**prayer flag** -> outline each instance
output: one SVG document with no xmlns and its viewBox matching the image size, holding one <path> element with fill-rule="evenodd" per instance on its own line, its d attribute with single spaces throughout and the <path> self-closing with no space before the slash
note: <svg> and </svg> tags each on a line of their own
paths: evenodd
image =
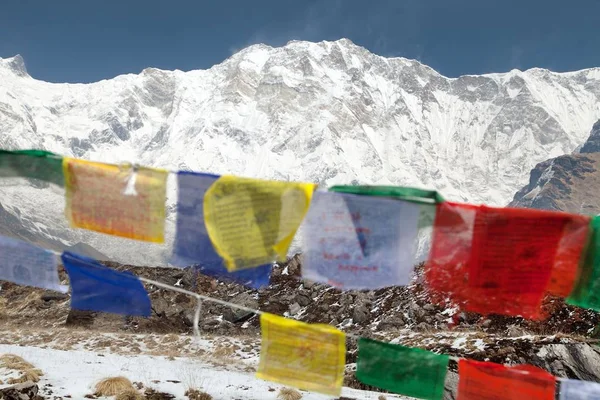
<svg viewBox="0 0 600 400">
<path fill-rule="evenodd" d="M 262 337 L 260 361 L 257 374 L 258 378 L 333 396 L 340 396 L 344 375 L 346 346 L 344 333 L 331 326 L 322 324 L 309 324 L 269 314 L 261 314 L 261 327 Z"/>
<path fill-rule="evenodd" d="M 208 234 L 217 252 L 225 260 L 225 264 L 229 272 L 274 262 L 275 260 L 284 261 L 293 238 L 305 215 L 308 210 L 315 186 L 314 184 L 260 180 L 230 176 L 222 176 L 206 190 L 204 201 L 204 216 Z"/>
<path fill-rule="evenodd" d="M 68 273 L 72 292 L 71 305 L 72 309 L 103 312 L 125 315 L 150 317 L 151 313 L 151 303 L 147 293 L 140 280 L 134 275 L 128 272 L 118 272 L 99 263 L 93 259 L 66 252 L 62 256 L 63 264 Z"/>
<path fill-rule="evenodd" d="M 316 192 L 303 228 L 305 250 L 303 260 L 302 276 L 306 279 L 329 284 L 342 289 L 377 289 L 385 287 L 408 284 L 412 276 L 417 244 L 419 205 L 412 203 L 385 198 L 362 196 L 330 192 Z"/>
<path fill-rule="evenodd" d="M 573 290 L 582 263 L 585 258 L 585 252 L 587 246 L 590 229 L 591 218 L 587 216 L 571 214 L 570 219 L 565 228 L 557 250 L 547 292 L 553 295 L 564 298 L 570 295 Z"/>
<path fill-rule="evenodd" d="M 555 378 L 549 373 L 542 369 L 529 365 L 521 365 L 509 367 L 499 364 L 461 359 L 459 363 L 459 375 L 458 396 L 459 400 L 522 400 L 526 399 L 555 400 Z"/>
<path fill-rule="evenodd" d="M 362 383 L 400 394 L 421 399 L 434 400 L 442 399 L 444 392 L 444 385 L 450 356 L 436 354 L 425 350 L 386 343 L 364 338 L 358 340 L 358 355 L 356 377 Z"/>
<path fill-rule="evenodd" d="M 329 188 L 329 191 L 343 193 L 372 196 L 393 198 L 419 204 L 420 208 L 419 228 L 432 227 L 435 216 L 436 204 L 443 202 L 444 198 L 436 191 L 432 190 L 426 190 L 409 187 L 391 186 L 364 186 L 339 185 Z"/>
<path fill-rule="evenodd" d="M 12 282 L 17 284 L 58 291 L 64 293 L 68 291 L 68 287 L 60 285 L 58 273 L 58 266 L 55 255 L 48 251 L 26 242 L 11 238 L 0 236 L 0 280 Z"/>
<path fill-rule="evenodd" d="M 92 162 L 70 158 L 65 158 L 63 163 L 66 186 L 66 214 L 72 227 L 80 228 L 133 239 L 159 243 L 164 242 L 165 208 L 167 171 L 142 167 L 134 169 L 131 165 L 119 166 Z"/>
<path fill-rule="evenodd" d="M 564 272 L 578 269 L 578 257 L 569 255 L 569 250 L 581 245 L 562 240 L 568 227 L 581 217 L 563 213 L 528 209 L 494 208 L 445 202 L 438 206 L 434 228 L 432 247 L 425 271 L 426 279 L 435 297 L 448 297 L 464 310 L 485 314 L 521 315 L 526 318 L 537 319 L 541 317 L 540 308 L 542 299 L 549 287 L 558 254 L 562 254 L 560 269 Z"/>
<path fill-rule="evenodd" d="M 568 304 L 600 311 L 600 221 L 600 217 L 594 217 L 590 224 L 590 232 L 587 250 L 575 287 L 570 295 L 567 299 Z"/>
<path fill-rule="evenodd" d="M 600 384 L 595 382 L 582 381 L 580 380 L 563 379 L 560 383 L 559 390 L 560 393 L 559 400 L 596 400 L 600 399 Z"/>
<path fill-rule="evenodd" d="M 64 186 L 64 179 L 62 165 L 62 157 L 50 152 L 39 150 L 24 150 L 16 151 L 0 150 L 0 177 L 21 177 L 35 179 L 55 184 L 61 187 Z"/>
<path fill-rule="evenodd" d="M 220 176 L 180 171 L 177 176 L 178 188 L 177 219 L 177 230 L 171 260 L 171 264 L 181 267 L 196 265 L 201 273 L 221 279 L 232 281 L 257 289 L 269 285 L 270 273 L 272 268 L 271 264 L 262 265 L 256 268 L 247 269 L 229 272 L 225 266 L 223 258 L 217 254 L 207 232 L 203 208 L 205 192 Z"/>
</svg>

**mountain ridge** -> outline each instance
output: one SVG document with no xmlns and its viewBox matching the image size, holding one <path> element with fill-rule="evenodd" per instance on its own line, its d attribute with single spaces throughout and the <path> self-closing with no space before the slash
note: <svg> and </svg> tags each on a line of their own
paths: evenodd
<svg viewBox="0 0 600 400">
<path fill-rule="evenodd" d="M 600 68 L 562 73 L 539 69 L 447 78 L 420 62 L 399 57 L 386 59 L 346 40 L 316 43 L 296 41 L 278 48 L 254 44 L 209 69 L 184 72 L 146 68 L 139 74 L 128 74 L 88 84 L 47 83 L 22 74 L 26 69 L 22 59 L 0 59 L 0 147 L 8 149 L 40 148 L 63 155 L 111 163 L 132 162 L 174 170 L 191 170 L 268 179 L 309 181 L 328 186 L 338 184 L 361 184 L 413 186 L 439 190 L 449 200 L 505 206 L 526 182 L 528 174 L 539 162 L 578 150 L 592 126 L 600 117 Z M 41 222 L 65 243 L 90 243 L 103 254 L 117 253 L 117 261 L 132 262 L 125 254 L 148 252 L 131 243 L 126 245 L 86 232 L 69 230 L 63 223 L 60 193 L 0 182 L 1 205 L 12 214 L 26 215 L 32 229 Z M 169 218 L 172 223 L 176 192 L 172 184 L 169 190 Z M 45 204 L 35 203 L 40 198 L 46 199 Z"/>
</svg>

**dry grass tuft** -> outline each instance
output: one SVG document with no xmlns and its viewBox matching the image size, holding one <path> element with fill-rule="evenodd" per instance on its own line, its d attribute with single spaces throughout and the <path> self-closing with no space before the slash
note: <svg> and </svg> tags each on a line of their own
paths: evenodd
<svg viewBox="0 0 600 400">
<path fill-rule="evenodd" d="M 135 391 L 133 385 L 130 380 L 122 376 L 117 377 L 112 377 L 103 379 L 96 384 L 95 389 L 95 396 L 113 396 L 121 394 L 127 392 Z"/>
<path fill-rule="evenodd" d="M 29 382 L 33 382 L 35 383 L 40 381 L 40 376 L 44 376 L 41 370 L 37 369 L 30 369 L 22 372 L 22 375 L 18 378 L 9 378 L 7 382 L 9 384 L 15 384 Z"/>
<path fill-rule="evenodd" d="M 277 396 L 277 399 L 282 400 L 300 400 L 303 396 L 301 393 L 294 389 L 288 388 L 281 388 Z"/>
<path fill-rule="evenodd" d="M 200 390 L 194 389 L 189 389 L 185 392 L 185 396 L 186 396 L 191 400 L 212 400 L 213 398 L 211 395 L 205 392 L 201 392 Z"/>
<path fill-rule="evenodd" d="M 133 389 L 122 392 L 115 397 L 115 400 L 145 400 L 145 397 L 140 393 Z"/>
<path fill-rule="evenodd" d="M 11 354 L 4 354 L 0 356 L 0 366 L 4 367 L 4 368 L 22 371 L 33 369 L 36 368 L 32 364 L 28 362 L 21 357 L 17 355 Z"/>
<path fill-rule="evenodd" d="M 383 395 L 379 395 L 378 398 L 378 400 L 387 400 L 387 397 Z"/>
</svg>

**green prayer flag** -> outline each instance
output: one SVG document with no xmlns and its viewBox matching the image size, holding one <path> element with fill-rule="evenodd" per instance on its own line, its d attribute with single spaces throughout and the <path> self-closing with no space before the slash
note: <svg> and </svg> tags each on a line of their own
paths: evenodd
<svg viewBox="0 0 600 400">
<path fill-rule="evenodd" d="M 444 202 L 444 198 L 436 191 L 432 190 L 426 190 L 408 187 L 394 186 L 364 186 L 358 185 L 354 186 L 348 185 L 339 185 L 329 188 L 329 191 L 345 193 L 349 194 L 388 197 L 394 198 L 405 201 L 420 204 L 420 213 L 418 227 L 420 228 L 432 226 L 435 218 L 436 208 L 436 204 Z"/>
<path fill-rule="evenodd" d="M 19 177 L 36 179 L 55 184 L 62 187 L 64 186 L 64 178 L 62 164 L 63 157 L 53 153 L 41 150 L 22 150 L 16 151 L 0 150 L 0 178 L 13 177 Z"/>
<path fill-rule="evenodd" d="M 596 216 L 591 220 L 586 253 L 583 262 L 580 266 L 578 279 L 573 290 L 566 301 L 568 304 L 600 311 L 600 217 Z"/>
<path fill-rule="evenodd" d="M 358 356 L 356 376 L 362 383 L 400 394 L 417 398 L 436 400 L 442 399 L 444 392 L 444 385 L 450 356 L 436 354 L 422 349 L 412 348 L 361 338 L 358 342 Z"/>
</svg>

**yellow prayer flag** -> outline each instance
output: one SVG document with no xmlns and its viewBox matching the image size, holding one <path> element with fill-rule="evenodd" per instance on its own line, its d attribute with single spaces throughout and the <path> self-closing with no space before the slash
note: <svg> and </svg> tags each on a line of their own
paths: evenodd
<svg viewBox="0 0 600 400">
<path fill-rule="evenodd" d="M 316 185 L 308 183 L 269 181 L 231 176 L 222 176 L 207 190 L 204 199 L 204 213 L 207 232 L 217 252 L 225 261 L 227 269 L 231 271 L 254 267 L 280 260 L 284 260 L 294 236 L 309 208 L 311 199 Z"/>
<path fill-rule="evenodd" d="M 118 166 L 69 158 L 64 158 L 63 163 L 66 194 L 66 206 L 65 213 L 72 227 L 80 228 L 133 239 L 159 243 L 164 242 L 164 236 L 167 171 L 142 167 L 134 170 L 131 165 Z"/>
<path fill-rule="evenodd" d="M 261 314 L 262 343 L 259 367 L 256 376 L 259 378 L 333 396 L 340 396 L 344 376 L 346 347 L 345 342 L 345 334 L 332 326 L 321 324 L 309 324 L 269 314 Z"/>
</svg>

